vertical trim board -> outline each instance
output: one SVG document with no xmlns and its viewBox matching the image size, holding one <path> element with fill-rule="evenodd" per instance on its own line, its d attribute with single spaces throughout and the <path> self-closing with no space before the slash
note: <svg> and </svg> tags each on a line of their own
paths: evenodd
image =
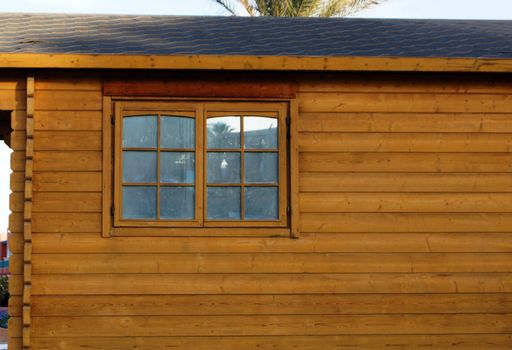
<svg viewBox="0 0 512 350">
<path fill-rule="evenodd" d="M 30 329 L 31 325 L 31 287 L 32 267 L 31 263 L 32 253 L 32 186 L 34 145 L 33 141 L 34 133 L 34 111 L 35 79 L 33 75 L 28 75 L 27 80 L 26 94 L 27 102 L 26 142 L 25 153 L 25 179 L 24 202 L 24 249 L 23 288 L 23 309 L 22 320 L 23 328 L 22 339 L 23 349 L 31 349 Z"/>
</svg>

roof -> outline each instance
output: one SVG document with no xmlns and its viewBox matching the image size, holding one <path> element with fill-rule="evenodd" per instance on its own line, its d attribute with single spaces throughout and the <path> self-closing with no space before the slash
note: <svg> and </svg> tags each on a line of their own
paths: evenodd
<svg viewBox="0 0 512 350">
<path fill-rule="evenodd" d="M 380 57 L 512 58 L 512 21 L 375 19 L 347 18 L 210 17 L 94 15 L 41 14 L 0 14 L 0 53 L 90 54 L 155 55 L 211 55 L 349 57 L 357 56 Z"/>
</svg>

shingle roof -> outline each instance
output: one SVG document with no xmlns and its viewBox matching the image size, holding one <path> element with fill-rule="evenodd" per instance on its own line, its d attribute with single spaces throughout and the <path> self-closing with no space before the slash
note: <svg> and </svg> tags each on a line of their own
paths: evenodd
<svg viewBox="0 0 512 350">
<path fill-rule="evenodd" d="M 436 20 L 371 19 L 353 18 L 331 18 L 209 17 L 145 16 L 108 15 L 0 14 L 0 53 L 72 53 L 97 54 L 194 55 L 308 56 L 383 56 L 416 57 L 512 58 L 512 21 Z"/>
</svg>

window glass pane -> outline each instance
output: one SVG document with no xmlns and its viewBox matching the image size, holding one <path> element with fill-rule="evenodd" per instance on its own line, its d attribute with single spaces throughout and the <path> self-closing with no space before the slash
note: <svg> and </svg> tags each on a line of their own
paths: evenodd
<svg viewBox="0 0 512 350">
<path fill-rule="evenodd" d="M 247 149 L 276 149 L 278 144 L 278 128 L 278 122 L 276 118 L 262 117 L 252 117 L 244 117 L 244 147 Z"/>
<path fill-rule="evenodd" d="M 150 151 L 123 151 L 123 182 L 156 182 L 157 178 L 156 174 L 157 170 L 157 153 Z"/>
<path fill-rule="evenodd" d="M 207 183 L 240 183 L 240 152 L 208 152 L 207 157 Z"/>
<path fill-rule="evenodd" d="M 240 117 L 223 117 L 207 118 L 207 148 L 218 148 L 227 149 L 240 148 Z"/>
<path fill-rule="evenodd" d="M 161 120 L 160 141 L 160 148 L 195 148 L 195 120 L 192 118 L 168 116 L 162 116 Z"/>
<path fill-rule="evenodd" d="M 244 194 L 244 217 L 248 220 L 274 220 L 278 219 L 278 187 L 245 187 Z"/>
<path fill-rule="evenodd" d="M 140 186 L 123 186 L 122 195 L 122 217 L 126 219 L 156 219 L 157 213 L 156 209 L 157 205 L 156 187 Z"/>
<path fill-rule="evenodd" d="M 157 116 L 138 116 L 136 117 L 123 117 L 123 147 L 157 148 Z"/>
<path fill-rule="evenodd" d="M 240 187 L 208 187 L 207 192 L 207 219 L 239 220 L 240 218 L 241 203 L 240 198 Z"/>
<path fill-rule="evenodd" d="M 194 219 L 195 213 L 195 194 L 194 187 L 161 187 L 160 198 L 160 217 L 163 219 Z"/>
<path fill-rule="evenodd" d="M 274 152 L 270 153 L 254 153 L 246 152 L 244 155 L 244 164 L 245 170 L 244 175 L 246 183 L 278 183 L 278 153 Z"/>
<path fill-rule="evenodd" d="M 191 152 L 160 152 L 160 163 L 161 177 L 160 181 L 164 183 L 193 183 L 195 178 L 195 153 Z"/>
</svg>

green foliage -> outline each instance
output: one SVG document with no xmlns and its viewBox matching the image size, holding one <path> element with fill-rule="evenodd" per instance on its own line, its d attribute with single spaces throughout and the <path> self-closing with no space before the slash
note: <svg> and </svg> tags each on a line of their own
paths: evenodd
<svg viewBox="0 0 512 350">
<path fill-rule="evenodd" d="M 9 294 L 8 289 L 8 276 L 4 275 L 3 275 L 1 276 L 0 277 L 0 306 L 6 307 L 8 303 Z"/>
<path fill-rule="evenodd" d="M 322 17 L 345 16 L 355 11 L 363 8 L 372 4 L 376 4 L 379 0 L 236 0 L 249 16 L 267 16 L 290 17 Z M 229 0 L 213 0 L 233 15 L 241 15 L 238 11 L 234 3 Z"/>
</svg>

